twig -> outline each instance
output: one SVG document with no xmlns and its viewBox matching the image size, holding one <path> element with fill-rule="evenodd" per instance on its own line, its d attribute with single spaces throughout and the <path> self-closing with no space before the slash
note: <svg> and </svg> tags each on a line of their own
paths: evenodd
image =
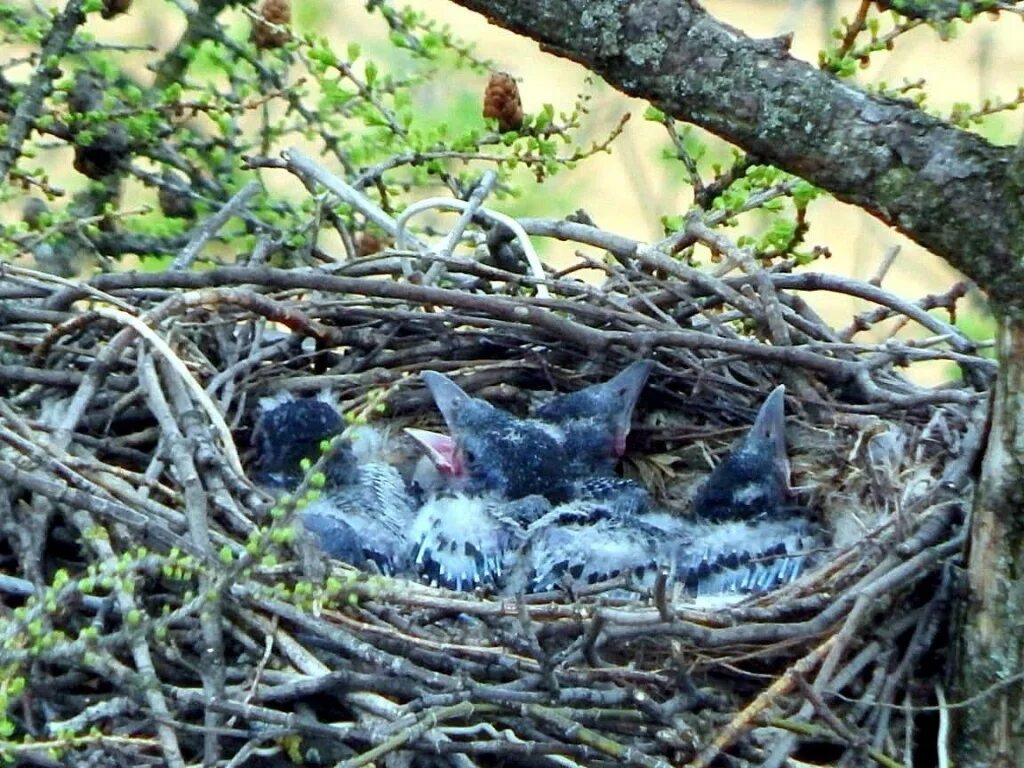
<svg viewBox="0 0 1024 768">
<path fill-rule="evenodd" d="M 543 299 L 550 298 L 550 292 L 544 283 L 545 277 L 543 266 L 525 230 L 515 219 L 500 213 L 477 205 L 475 213 L 508 227 L 515 235 L 525 255 L 533 276 L 536 281 L 535 285 L 538 298 Z M 410 218 L 426 210 L 437 209 L 463 211 L 472 210 L 472 204 L 452 198 L 428 198 L 408 206 L 396 222 L 396 246 L 400 249 L 407 247 L 406 224 Z"/>
<path fill-rule="evenodd" d="M 822 661 L 835 641 L 834 636 L 827 639 L 789 668 L 770 686 L 762 692 L 725 727 L 720 731 L 711 744 L 702 751 L 694 760 L 687 764 L 688 768 L 708 768 L 714 759 L 738 739 L 765 710 L 774 703 L 776 699 L 788 693 L 796 683 L 797 677 L 805 676 Z"/>
<path fill-rule="evenodd" d="M 147 340 L 176 373 L 189 389 L 192 395 L 207 414 L 219 434 L 225 457 L 234 471 L 240 476 L 245 475 L 229 429 L 221 413 L 202 387 L 195 379 L 181 360 L 171 349 L 168 344 L 140 319 L 126 313 L 111 309 L 98 308 L 93 310 L 97 315 L 111 319 L 130 327 L 143 338 Z"/>
<path fill-rule="evenodd" d="M 247 205 L 248 201 L 260 191 L 261 187 L 260 183 L 252 180 L 234 195 L 214 214 L 195 230 L 190 240 L 186 245 L 172 261 L 168 268 L 172 270 L 183 270 L 191 266 L 204 246 L 227 222 L 231 217 L 236 215 Z"/>
<path fill-rule="evenodd" d="M 14 113 L 7 122 L 4 142 L 0 147 L 0 180 L 7 181 L 8 175 L 22 152 L 22 146 L 32 130 L 36 120 L 40 115 L 43 103 L 52 90 L 54 80 L 62 75 L 59 62 L 67 51 L 76 29 L 86 21 L 85 0 L 68 0 L 62 11 L 55 16 L 42 44 L 37 58 L 38 64 L 27 85 L 20 89 L 20 98 Z"/>
</svg>

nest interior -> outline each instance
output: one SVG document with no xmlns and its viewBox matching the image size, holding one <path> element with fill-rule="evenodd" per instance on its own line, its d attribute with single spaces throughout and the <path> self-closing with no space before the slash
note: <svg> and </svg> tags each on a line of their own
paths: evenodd
<svg viewBox="0 0 1024 768">
<path fill-rule="evenodd" d="M 610 248 L 613 259 L 580 265 L 605 272 L 599 283 L 574 280 L 570 269 L 547 281 L 550 298 L 530 297 L 530 278 L 473 259 L 440 256 L 430 281 L 420 252 L 393 251 L 322 269 L 276 269 L 254 263 L 208 270 L 102 274 L 72 282 L 8 264 L 0 276 L 0 592 L 3 596 L 2 661 L 7 679 L 8 745 L 77 765 L 287 765 L 783 765 L 789 756 L 811 762 L 894 765 L 906 754 L 927 755 L 936 724 L 934 682 L 941 678 L 973 466 L 978 455 L 992 363 L 929 308 L 953 305 L 964 289 L 913 303 L 865 283 L 736 261 L 701 271 L 651 251 Z M 658 362 L 639 406 L 625 468 L 671 505 L 745 426 L 768 390 L 787 384 L 787 431 L 799 499 L 831 532 L 832 545 L 817 567 L 789 586 L 735 605 L 699 610 L 661 587 L 627 600 L 593 591 L 508 598 L 455 593 L 359 571 L 318 556 L 295 534 L 295 502 L 276 503 L 247 480 L 253 416 L 259 397 L 285 389 L 311 394 L 328 388 L 354 418 L 426 426 L 440 423 L 417 373 L 430 368 L 457 376 L 463 388 L 520 413 L 532 391 L 569 391 L 606 378 L 641 356 Z M 800 296 L 822 290 L 867 297 L 877 305 L 842 329 L 830 328 Z M 858 333 L 887 321 L 924 323 L 932 342 L 861 341 Z M 933 388 L 913 383 L 900 369 L 921 360 L 944 360 L 961 378 Z"/>
</svg>

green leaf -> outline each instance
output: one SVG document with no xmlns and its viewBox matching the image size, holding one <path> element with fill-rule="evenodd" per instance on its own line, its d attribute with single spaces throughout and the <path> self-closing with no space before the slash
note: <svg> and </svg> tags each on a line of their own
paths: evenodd
<svg viewBox="0 0 1024 768">
<path fill-rule="evenodd" d="M 650 104 L 644 111 L 643 118 L 648 121 L 661 123 L 665 121 L 666 117 L 664 112 Z"/>
</svg>

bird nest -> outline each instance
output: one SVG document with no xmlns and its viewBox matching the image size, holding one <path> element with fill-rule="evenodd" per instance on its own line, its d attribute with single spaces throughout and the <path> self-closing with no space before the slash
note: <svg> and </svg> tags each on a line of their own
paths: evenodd
<svg viewBox="0 0 1024 768">
<path fill-rule="evenodd" d="M 70 282 L 8 264 L 0 276 L 0 501 L 7 754 L 55 758 L 74 765 L 220 764 L 427 765 L 782 765 L 785 757 L 891 765 L 934 742 L 936 681 L 942 677 L 951 602 L 992 364 L 932 308 L 952 309 L 965 288 L 911 302 L 868 283 L 759 263 L 702 222 L 694 219 L 670 247 L 649 248 L 574 222 L 530 222 L 531 232 L 597 246 L 609 253 L 547 277 L 548 297 L 535 297 L 530 274 L 414 247 L 317 269 L 281 269 L 252 264 L 195 271 L 108 273 Z M 295 504 L 277 503 L 247 480 L 257 399 L 285 389 L 310 394 L 329 388 L 349 417 L 400 426 L 440 424 L 418 373 L 429 368 L 453 375 L 467 391 L 518 413 L 536 391 L 571 391 L 607 378 L 640 357 L 657 362 L 638 408 L 624 469 L 668 505 L 684 506 L 687 491 L 748 424 L 764 395 L 780 382 L 787 385 L 787 427 L 797 498 L 830 533 L 830 547 L 797 582 L 735 604 L 707 609 L 678 598 L 664 579 L 626 601 L 627 581 L 516 598 L 453 592 L 353 569 L 316 555 L 295 532 Z M 845 328 L 829 328 L 802 298 L 809 290 L 856 296 L 875 304 Z M 930 387 L 914 383 L 900 368 L 942 360 L 959 383 Z M 925 340 L 861 342 L 860 332 L 903 323 L 924 327 Z M 702 270 L 666 254 L 702 245 L 721 258 Z M 577 280 L 580 267 L 600 278 Z"/>
</svg>

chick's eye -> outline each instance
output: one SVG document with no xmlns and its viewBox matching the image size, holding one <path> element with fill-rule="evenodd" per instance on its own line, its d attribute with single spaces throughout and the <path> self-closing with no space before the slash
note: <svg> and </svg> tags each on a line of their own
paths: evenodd
<svg viewBox="0 0 1024 768">
<path fill-rule="evenodd" d="M 472 450 L 464 450 L 464 457 L 467 464 L 471 464 L 475 463 L 476 455 Z"/>
</svg>

